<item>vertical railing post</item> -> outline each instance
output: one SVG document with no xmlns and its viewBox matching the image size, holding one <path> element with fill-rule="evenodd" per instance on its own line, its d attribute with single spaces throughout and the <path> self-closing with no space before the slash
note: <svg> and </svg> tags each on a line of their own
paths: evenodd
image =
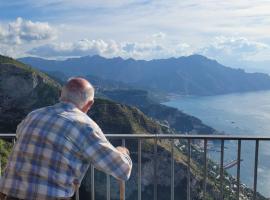
<svg viewBox="0 0 270 200">
<path fill-rule="evenodd" d="M 241 140 L 238 140 L 238 146 L 237 161 L 237 199 L 239 200 L 240 194 L 240 178 L 241 162 Z"/>
<path fill-rule="evenodd" d="M 2 161 L 1 163 L 2 158 L 0 154 L 0 178 L 2 175 Z"/>
<path fill-rule="evenodd" d="M 222 138 L 221 143 L 221 147 L 220 152 L 221 150 L 220 163 L 220 199 L 223 199 L 224 189 L 223 185 L 224 177 L 224 141 Z"/>
<path fill-rule="evenodd" d="M 106 176 L 106 196 L 107 200 L 110 200 L 110 176 L 108 173 Z"/>
<path fill-rule="evenodd" d="M 120 196 L 121 200 L 125 200 L 125 189 L 126 191 L 125 185 L 125 181 L 120 181 Z M 125 146 L 127 145 L 125 143 L 125 139 L 122 139 L 122 146 L 126 147 Z"/>
<path fill-rule="evenodd" d="M 157 138 L 155 138 L 154 145 L 154 200 L 157 200 Z"/>
<path fill-rule="evenodd" d="M 141 200 L 141 157 L 142 145 L 141 147 L 142 142 L 140 138 L 138 141 L 138 200 Z"/>
<path fill-rule="evenodd" d="M 259 145 L 259 141 L 257 138 L 256 142 L 255 151 L 255 159 L 254 174 L 254 186 L 253 190 L 254 192 L 253 196 L 253 200 L 256 200 L 257 194 L 257 181 L 258 165 L 258 159 Z"/>
<path fill-rule="evenodd" d="M 106 199 L 109 200 L 110 200 L 111 193 L 110 186 L 110 176 L 108 173 L 106 176 Z"/>
<path fill-rule="evenodd" d="M 188 139 L 188 170 L 187 174 L 188 172 L 187 183 L 188 183 L 187 186 L 187 200 L 190 200 L 191 198 L 191 191 L 190 193 L 191 187 L 191 183 L 190 185 L 191 179 L 190 175 L 191 173 L 191 166 L 190 162 L 191 158 L 191 141 L 192 140 Z"/>
<path fill-rule="evenodd" d="M 91 165 L 91 199 L 94 200 L 95 200 L 95 178 L 94 175 L 95 177 L 94 171 L 94 167 L 95 166 Z"/>
<path fill-rule="evenodd" d="M 174 200 L 174 139 L 172 139 L 171 142 L 171 200 Z"/>
<path fill-rule="evenodd" d="M 207 181 L 207 139 L 204 139 L 204 173 L 203 180 L 204 178 L 203 183 L 203 199 L 206 199 L 206 195 Z"/>
</svg>

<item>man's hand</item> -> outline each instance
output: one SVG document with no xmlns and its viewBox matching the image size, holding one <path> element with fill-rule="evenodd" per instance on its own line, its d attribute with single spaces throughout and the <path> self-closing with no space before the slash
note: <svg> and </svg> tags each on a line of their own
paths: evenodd
<svg viewBox="0 0 270 200">
<path fill-rule="evenodd" d="M 115 148 L 120 152 L 125 154 L 130 155 L 130 154 L 129 150 L 125 147 L 121 146 L 119 146 Z"/>
</svg>

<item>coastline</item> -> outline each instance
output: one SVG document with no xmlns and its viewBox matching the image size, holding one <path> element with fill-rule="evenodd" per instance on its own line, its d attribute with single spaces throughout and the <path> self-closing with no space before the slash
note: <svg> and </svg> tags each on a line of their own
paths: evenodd
<svg viewBox="0 0 270 200">
<path fill-rule="evenodd" d="M 224 95 L 210 96 L 203 96 L 199 97 L 195 96 L 171 96 L 174 97 L 180 97 L 178 98 L 172 98 L 169 102 L 162 103 L 168 106 L 176 108 L 190 115 L 197 117 L 202 120 L 203 123 L 212 127 L 218 131 L 230 135 L 270 135 L 270 127 L 269 123 L 270 117 L 270 90 L 262 91 L 242 93 L 237 93 Z M 260 158 L 258 175 L 260 179 L 260 184 L 258 185 L 259 191 L 265 196 L 270 197 L 270 192 L 268 188 L 270 187 L 269 152 L 270 144 L 261 142 L 259 158 Z M 253 173 L 253 169 L 250 163 L 254 163 L 254 152 L 255 144 L 248 142 L 244 142 L 242 146 L 243 157 L 244 161 L 241 164 L 241 181 L 249 187 L 253 187 L 253 181 L 251 178 Z M 225 161 L 228 162 L 236 158 L 237 147 L 235 142 L 230 141 L 225 144 L 227 148 L 225 152 Z M 237 169 L 233 168 L 228 171 L 234 176 Z M 213 153 L 212 158 L 215 160 L 219 161 L 219 155 L 214 155 Z"/>
</svg>

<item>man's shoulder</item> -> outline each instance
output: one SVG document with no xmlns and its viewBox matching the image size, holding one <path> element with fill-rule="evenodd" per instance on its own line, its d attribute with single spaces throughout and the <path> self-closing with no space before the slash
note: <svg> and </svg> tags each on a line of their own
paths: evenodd
<svg viewBox="0 0 270 200">
<path fill-rule="evenodd" d="M 92 127 L 90 128 L 95 129 L 99 128 L 99 127 L 94 120 L 92 120 L 89 116 L 78 109 L 79 108 L 73 107 L 63 107 L 60 103 L 60 108 L 56 107 L 59 105 L 56 105 L 55 110 L 57 116 L 64 119 L 64 120 L 68 121 L 80 129 L 83 128 L 88 127 Z M 51 109 L 51 107 L 46 107 L 43 109 Z M 44 110 L 42 109 L 38 112 L 43 112 Z"/>
<path fill-rule="evenodd" d="M 88 116 L 89 121 L 89 125 L 91 126 L 93 130 L 97 131 L 101 131 L 101 130 L 99 126 L 94 120 L 89 117 Z"/>
<path fill-rule="evenodd" d="M 56 119 L 57 118 L 61 121 L 65 121 L 65 124 L 71 123 L 74 127 L 80 129 L 80 130 L 85 129 L 92 129 L 92 131 L 102 132 L 101 131 L 101 130 L 97 123 L 86 114 L 82 112 L 78 109 L 74 107 L 66 107 L 60 103 L 58 103 L 53 105 L 40 108 L 34 110 L 27 115 L 27 117 L 31 119 L 32 118 L 36 116 L 45 115 L 49 116 L 51 115 L 55 116 L 52 118 Z"/>
<path fill-rule="evenodd" d="M 79 112 L 75 112 L 73 113 L 67 113 L 69 119 L 73 122 L 79 126 L 83 128 L 86 127 L 88 127 L 94 130 L 96 130 L 100 129 L 96 122 L 92 119 L 86 114 Z"/>
<path fill-rule="evenodd" d="M 38 114 L 47 113 L 51 110 L 53 110 L 53 109 L 57 104 L 53 105 L 47 106 L 39 108 L 38 108 L 32 111 L 27 115 L 30 116 Z"/>
</svg>

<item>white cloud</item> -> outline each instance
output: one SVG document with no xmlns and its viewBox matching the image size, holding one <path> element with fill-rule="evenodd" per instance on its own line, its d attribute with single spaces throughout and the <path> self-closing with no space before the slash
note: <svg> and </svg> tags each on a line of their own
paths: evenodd
<svg viewBox="0 0 270 200">
<path fill-rule="evenodd" d="M 59 42 L 43 45 L 33 48 L 28 52 L 29 54 L 44 57 L 68 57 L 92 55 L 96 55 L 96 54 L 107 57 L 113 57 L 120 56 L 125 58 L 146 59 L 146 60 L 158 58 L 178 57 L 190 55 L 196 53 L 204 55 L 211 58 L 216 59 L 222 63 L 230 65 L 238 64 L 243 61 L 268 60 L 267 54 L 269 53 L 270 47 L 266 44 L 259 42 L 253 41 L 243 37 L 232 37 L 218 36 L 207 46 L 199 48 L 190 44 L 182 42 L 159 39 L 165 37 L 165 34 L 157 33 L 140 42 L 128 41 L 120 41 L 99 39 L 95 40 L 85 39 L 74 42 Z"/>
<path fill-rule="evenodd" d="M 114 57 L 119 56 L 125 58 L 146 59 L 146 60 L 158 58 L 177 57 L 191 54 L 191 46 L 187 44 L 183 43 L 175 44 L 172 45 L 161 42 L 158 42 L 154 39 L 141 42 L 117 42 L 113 40 L 101 40 L 103 39 L 95 40 L 84 39 L 76 42 L 56 43 L 52 44 L 44 45 L 31 49 L 28 53 L 34 55 L 44 57 L 71 57 L 91 55 L 96 55 L 96 54 L 107 57 Z"/>
<path fill-rule="evenodd" d="M 159 32 L 152 35 L 152 36 L 157 39 L 164 39 L 166 36 L 166 34 L 162 32 Z"/>
<path fill-rule="evenodd" d="M 209 57 L 214 58 L 226 64 L 241 64 L 242 61 L 254 61 L 259 58 L 259 59 L 264 60 L 270 60 L 266 55 L 266 54 L 270 52 L 270 46 L 264 43 L 253 41 L 243 37 L 231 37 L 219 36 L 214 39 L 208 46 L 202 48 L 197 51 L 198 53 Z M 264 57 L 261 55 L 265 55 Z"/>
<path fill-rule="evenodd" d="M 2 27 L 0 27 L 0 43 L 9 44 L 21 44 L 29 42 L 46 41 L 52 40 L 56 38 L 57 34 L 56 29 L 52 28 L 47 22 L 33 22 L 29 20 L 25 20 L 19 17 L 15 20 L 17 21 L 10 22 L 6 28 Z"/>
<path fill-rule="evenodd" d="M 15 45 L 5 44 L 1 44 L 0 42 L 0 54 L 3 55 L 11 57 L 21 57 L 26 55 L 25 53 L 25 49 L 17 46 Z"/>
<path fill-rule="evenodd" d="M 0 41 L 4 39 L 6 35 L 6 33 L 4 29 L 0 26 Z"/>
<path fill-rule="evenodd" d="M 35 55 L 43 57 L 68 57 L 79 56 L 94 55 L 99 54 L 97 55 L 110 56 L 117 56 L 117 54 L 119 54 L 120 49 L 120 45 L 115 42 L 116 41 L 92 40 L 85 39 L 75 42 L 59 43 L 49 44 L 41 46 L 34 48 L 27 53 L 29 53 L 33 55 Z"/>
</svg>

